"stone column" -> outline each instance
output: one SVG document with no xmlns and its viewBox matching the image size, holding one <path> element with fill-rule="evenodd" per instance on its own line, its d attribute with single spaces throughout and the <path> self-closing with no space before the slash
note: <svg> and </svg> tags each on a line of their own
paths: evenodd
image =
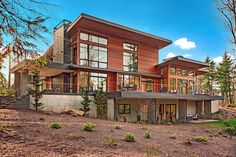
<svg viewBox="0 0 236 157">
<path fill-rule="evenodd" d="M 210 118 L 211 116 L 211 100 L 204 100 L 204 118 Z"/>
<path fill-rule="evenodd" d="M 148 102 L 149 100 L 148 109 L 148 123 L 155 124 L 156 122 L 156 103 L 155 99 L 149 99 Z"/>
<path fill-rule="evenodd" d="M 179 100 L 179 106 L 178 104 L 179 108 L 179 120 L 181 121 L 185 121 L 186 120 L 187 112 L 187 100 Z"/>
</svg>

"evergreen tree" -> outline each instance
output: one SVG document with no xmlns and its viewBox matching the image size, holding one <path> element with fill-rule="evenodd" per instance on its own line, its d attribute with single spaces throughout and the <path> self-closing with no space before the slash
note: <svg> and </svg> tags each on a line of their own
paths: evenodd
<svg viewBox="0 0 236 157">
<path fill-rule="evenodd" d="M 32 101 L 32 104 L 35 108 L 36 112 L 38 109 L 42 109 L 43 107 L 43 103 L 39 102 L 42 97 L 42 95 L 45 91 L 46 90 L 41 90 L 42 82 L 42 80 L 40 78 L 40 72 L 37 70 L 36 70 L 32 73 L 34 74 L 33 81 L 34 88 L 28 88 L 29 95 L 33 95 L 32 96 L 34 99 L 34 104 Z"/>
<path fill-rule="evenodd" d="M 226 53 L 225 53 L 223 57 L 222 63 L 220 63 L 217 69 L 217 82 L 219 83 L 221 90 L 225 97 L 225 103 L 233 103 L 233 89 L 234 83 L 233 85 L 234 73 L 235 67 L 233 65 L 233 61 L 230 56 Z"/>
<path fill-rule="evenodd" d="M 107 100 L 106 95 L 103 89 L 103 83 L 101 83 L 101 86 L 99 86 L 97 91 L 96 91 L 94 99 L 94 103 L 96 104 L 97 110 L 97 117 L 102 119 L 106 119 L 107 115 Z"/>
<path fill-rule="evenodd" d="M 203 82 L 203 87 L 206 91 L 208 93 L 212 95 L 213 93 L 213 85 L 215 81 L 216 67 L 215 62 L 210 60 L 209 56 L 207 56 L 205 60 L 205 62 L 208 66 L 208 72 L 204 73 L 202 80 Z"/>
<path fill-rule="evenodd" d="M 46 90 L 42 89 L 41 88 L 43 84 L 43 80 L 40 77 L 40 69 L 43 69 L 47 63 L 47 58 L 45 57 L 41 57 L 39 58 L 34 60 L 33 64 L 32 65 L 34 68 L 34 73 L 33 71 L 34 77 L 33 75 L 33 80 L 32 85 L 33 83 L 33 88 L 29 88 L 27 89 L 29 93 L 30 96 L 31 94 L 34 99 L 34 103 L 31 104 L 35 107 L 36 111 L 43 108 L 43 103 L 40 102 L 40 98 L 41 99 L 43 94 L 45 91 Z"/>
<path fill-rule="evenodd" d="M 82 95 L 83 101 L 81 103 L 83 107 L 82 108 L 83 112 L 84 110 L 84 116 L 88 115 L 88 111 L 90 111 L 91 110 L 89 106 L 90 106 L 91 100 L 89 98 L 89 92 L 88 88 L 85 88 L 84 91 L 84 95 Z"/>
</svg>

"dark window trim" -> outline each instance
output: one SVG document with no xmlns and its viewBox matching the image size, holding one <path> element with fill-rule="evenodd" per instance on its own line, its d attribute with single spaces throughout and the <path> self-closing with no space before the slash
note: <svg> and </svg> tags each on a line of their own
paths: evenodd
<svg viewBox="0 0 236 157">
<path fill-rule="evenodd" d="M 139 58 L 137 53 L 130 52 L 124 51 L 123 52 L 123 70 L 125 71 L 134 72 L 138 72 L 138 66 L 139 68 L 138 62 L 138 58 Z M 137 55 L 137 69 L 133 71 L 131 70 L 125 70 L 124 66 L 125 67 L 129 68 L 129 66 L 128 65 L 124 65 L 124 53 L 127 53 Z"/>
<path fill-rule="evenodd" d="M 88 66 L 87 64 L 88 67 L 92 67 L 94 66 L 90 66 L 89 63 L 90 62 L 94 62 L 98 63 L 98 67 L 95 67 L 95 68 L 108 69 L 108 49 L 107 47 L 103 47 L 101 48 L 106 48 L 107 49 L 106 54 L 107 52 L 106 56 L 107 54 L 107 62 L 99 61 L 90 60 L 89 57 L 89 47 L 91 46 L 95 46 L 100 47 L 102 46 L 99 46 L 91 44 L 80 42 L 80 44 L 86 44 L 87 46 L 87 55 L 88 59 L 81 59 L 80 57 L 80 61 L 83 60 L 83 61 L 87 61 L 88 63 L 87 62 Z M 107 67 L 105 68 L 103 68 L 99 67 L 99 63 L 107 64 Z M 99 57 L 99 50 L 98 52 L 98 59 Z M 78 64 L 82 66 L 84 66 L 80 64 L 80 63 Z M 80 48 L 81 50 L 81 45 Z M 81 53 L 80 51 L 79 53 Z"/>
<path fill-rule="evenodd" d="M 80 41 L 84 41 L 93 43 L 105 46 L 108 46 L 108 37 L 103 36 L 95 34 L 96 33 L 91 33 L 83 31 L 80 31 L 79 33 L 79 37 Z M 95 42 L 89 41 L 89 37 L 90 35 L 93 36 L 98 37 L 98 42 L 97 43 Z M 83 33 L 88 35 L 88 40 L 84 40 L 80 38 L 80 33 Z M 99 38 L 102 38 L 107 40 L 107 44 L 106 45 L 104 44 L 99 43 Z"/>
<path fill-rule="evenodd" d="M 119 104 L 118 108 L 119 112 L 119 114 L 131 114 L 131 104 Z M 128 112 L 126 112 L 126 106 L 129 106 L 129 108 Z M 123 112 L 121 112 L 120 107 L 121 106 L 123 106 Z"/>
</svg>

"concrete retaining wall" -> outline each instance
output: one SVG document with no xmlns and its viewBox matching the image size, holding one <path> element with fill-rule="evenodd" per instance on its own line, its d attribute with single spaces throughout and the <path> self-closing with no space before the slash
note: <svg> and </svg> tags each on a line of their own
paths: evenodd
<svg viewBox="0 0 236 157">
<path fill-rule="evenodd" d="M 51 111 L 59 113 L 66 110 L 71 109 L 78 109 L 82 108 L 81 101 L 82 103 L 83 98 L 79 95 L 43 95 L 41 102 L 44 103 L 44 107 L 43 110 L 47 111 Z M 93 103 L 91 103 L 90 107 L 89 116 L 92 117 L 96 117 L 96 105 Z M 32 97 L 30 97 L 30 102 L 34 102 Z M 90 97 L 91 100 L 93 100 L 93 97 Z M 33 107 L 31 104 L 31 108 L 33 109 Z"/>
</svg>

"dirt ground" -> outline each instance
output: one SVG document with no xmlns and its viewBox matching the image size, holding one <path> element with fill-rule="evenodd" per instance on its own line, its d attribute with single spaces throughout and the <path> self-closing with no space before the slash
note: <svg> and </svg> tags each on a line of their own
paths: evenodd
<svg viewBox="0 0 236 157">
<path fill-rule="evenodd" d="M 137 157 L 142 156 L 165 156 L 190 157 L 194 156 L 209 157 L 236 157 L 236 136 L 231 141 L 226 133 L 222 135 L 217 133 L 223 129 L 212 128 L 204 124 L 189 124 L 163 125 L 132 124 L 106 120 L 102 120 L 83 117 L 73 117 L 69 115 L 54 114 L 48 115 L 44 113 L 27 110 L 4 109 L 0 109 L 0 127 L 2 131 L 0 129 L 0 156 L 3 157 L 7 156 L 14 157 L 26 156 L 39 157 L 44 157 L 48 156 L 52 157 L 63 156 L 76 156 L 80 157 L 85 156 L 111 156 L 109 157 L 118 156 L 122 157 L 127 156 Z M 94 132 L 90 132 L 82 131 L 82 124 L 86 122 L 91 122 L 97 125 Z M 136 137 L 136 142 L 130 143 L 121 140 L 126 132 L 133 133 Z M 207 143 L 194 142 L 192 138 L 200 135 L 208 138 Z M 117 147 L 110 147 L 107 143 L 107 137 L 111 137 L 115 139 L 117 143 Z M 61 129 L 53 129 L 49 127 L 53 122 L 57 122 L 61 124 Z M 152 131 L 152 137 L 149 139 L 143 137 L 144 133 L 147 129 Z M 119 130 L 114 128 L 114 125 L 119 123 L 123 127 Z M 4 127 L 7 132 L 4 132 Z M 176 139 L 170 137 L 176 137 Z"/>
</svg>

